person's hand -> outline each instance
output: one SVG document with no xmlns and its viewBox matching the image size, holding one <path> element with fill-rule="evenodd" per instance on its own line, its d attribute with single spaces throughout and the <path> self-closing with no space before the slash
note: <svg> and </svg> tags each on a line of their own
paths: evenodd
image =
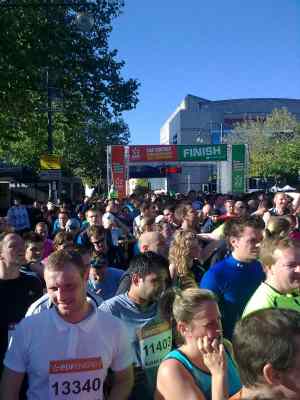
<svg viewBox="0 0 300 400">
<path fill-rule="evenodd" d="M 212 342 L 207 336 L 204 337 L 200 337 L 197 342 L 199 350 L 203 356 L 203 360 L 205 365 L 209 370 L 212 375 L 224 375 L 226 371 L 226 360 L 224 346 L 216 337 Z"/>
</svg>

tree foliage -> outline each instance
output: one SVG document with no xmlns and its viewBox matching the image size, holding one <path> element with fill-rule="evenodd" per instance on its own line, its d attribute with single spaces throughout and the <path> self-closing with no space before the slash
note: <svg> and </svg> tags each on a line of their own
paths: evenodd
<svg viewBox="0 0 300 400">
<path fill-rule="evenodd" d="M 271 114 L 267 115 L 266 118 L 258 118 L 255 120 L 248 119 L 241 123 L 236 124 L 232 133 L 227 139 L 227 143 L 244 143 L 248 145 L 250 162 L 250 174 L 254 176 L 285 178 L 293 176 L 297 176 L 300 169 L 300 126 L 297 122 L 296 118 L 285 108 L 274 109 Z"/>
<path fill-rule="evenodd" d="M 135 79 L 125 80 L 121 74 L 125 62 L 118 60 L 117 50 L 109 50 L 109 35 L 112 29 L 112 20 L 121 13 L 123 5 L 121 0 L 5 0 L 0 3 L 0 99 L 1 104 L 0 117 L 0 157 L 10 162 L 38 167 L 38 161 L 41 155 L 47 153 L 47 129 L 48 123 L 47 114 L 50 104 L 54 128 L 53 133 L 54 153 L 62 156 L 65 169 L 91 181 L 96 181 L 105 165 L 105 149 L 107 144 L 128 143 L 129 129 L 122 119 L 122 112 L 133 108 L 137 105 L 138 83 Z M 88 11 L 93 20 L 92 30 L 84 31 L 79 29 L 77 16 Z"/>
</svg>

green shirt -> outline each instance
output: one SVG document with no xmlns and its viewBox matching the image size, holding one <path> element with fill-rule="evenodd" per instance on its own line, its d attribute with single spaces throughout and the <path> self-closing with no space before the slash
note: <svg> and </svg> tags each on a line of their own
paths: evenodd
<svg viewBox="0 0 300 400">
<path fill-rule="evenodd" d="M 258 310 L 272 307 L 279 308 L 295 310 L 300 312 L 300 296 L 299 292 L 297 293 L 283 294 L 279 292 L 269 285 L 263 281 L 254 293 L 248 302 L 245 308 L 243 313 L 242 318 L 251 313 Z"/>
</svg>

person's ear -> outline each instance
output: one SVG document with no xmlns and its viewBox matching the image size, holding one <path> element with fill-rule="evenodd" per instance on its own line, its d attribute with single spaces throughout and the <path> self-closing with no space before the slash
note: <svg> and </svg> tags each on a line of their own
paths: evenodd
<svg viewBox="0 0 300 400">
<path fill-rule="evenodd" d="M 263 375 L 265 380 L 268 384 L 269 385 L 280 385 L 281 383 L 281 372 L 273 368 L 272 364 L 270 362 L 263 367 Z"/>
<path fill-rule="evenodd" d="M 234 248 L 237 242 L 237 238 L 233 236 L 229 237 L 229 242 L 231 247 Z"/>
<path fill-rule="evenodd" d="M 133 273 L 131 279 L 132 284 L 135 284 L 133 285 L 138 286 L 140 278 L 139 274 L 135 273 Z"/>
<path fill-rule="evenodd" d="M 142 244 L 141 247 L 141 252 L 143 253 L 149 251 L 149 245 L 145 244 Z"/>
<path fill-rule="evenodd" d="M 181 336 L 185 337 L 190 334 L 190 328 L 185 322 L 181 321 L 180 320 L 177 324 L 177 329 Z"/>
</svg>

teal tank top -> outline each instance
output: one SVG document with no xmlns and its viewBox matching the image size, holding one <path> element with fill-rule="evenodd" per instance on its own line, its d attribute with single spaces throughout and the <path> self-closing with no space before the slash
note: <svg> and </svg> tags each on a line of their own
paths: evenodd
<svg viewBox="0 0 300 400">
<path fill-rule="evenodd" d="M 206 400 L 211 400 L 211 376 L 209 373 L 205 372 L 193 364 L 180 350 L 177 349 L 170 352 L 164 359 L 175 359 L 179 361 L 190 373 L 193 377 L 196 384 L 204 395 Z M 227 367 L 227 371 L 228 389 L 229 396 L 232 396 L 239 391 L 242 387 L 237 369 L 231 357 L 226 350 Z"/>
</svg>

